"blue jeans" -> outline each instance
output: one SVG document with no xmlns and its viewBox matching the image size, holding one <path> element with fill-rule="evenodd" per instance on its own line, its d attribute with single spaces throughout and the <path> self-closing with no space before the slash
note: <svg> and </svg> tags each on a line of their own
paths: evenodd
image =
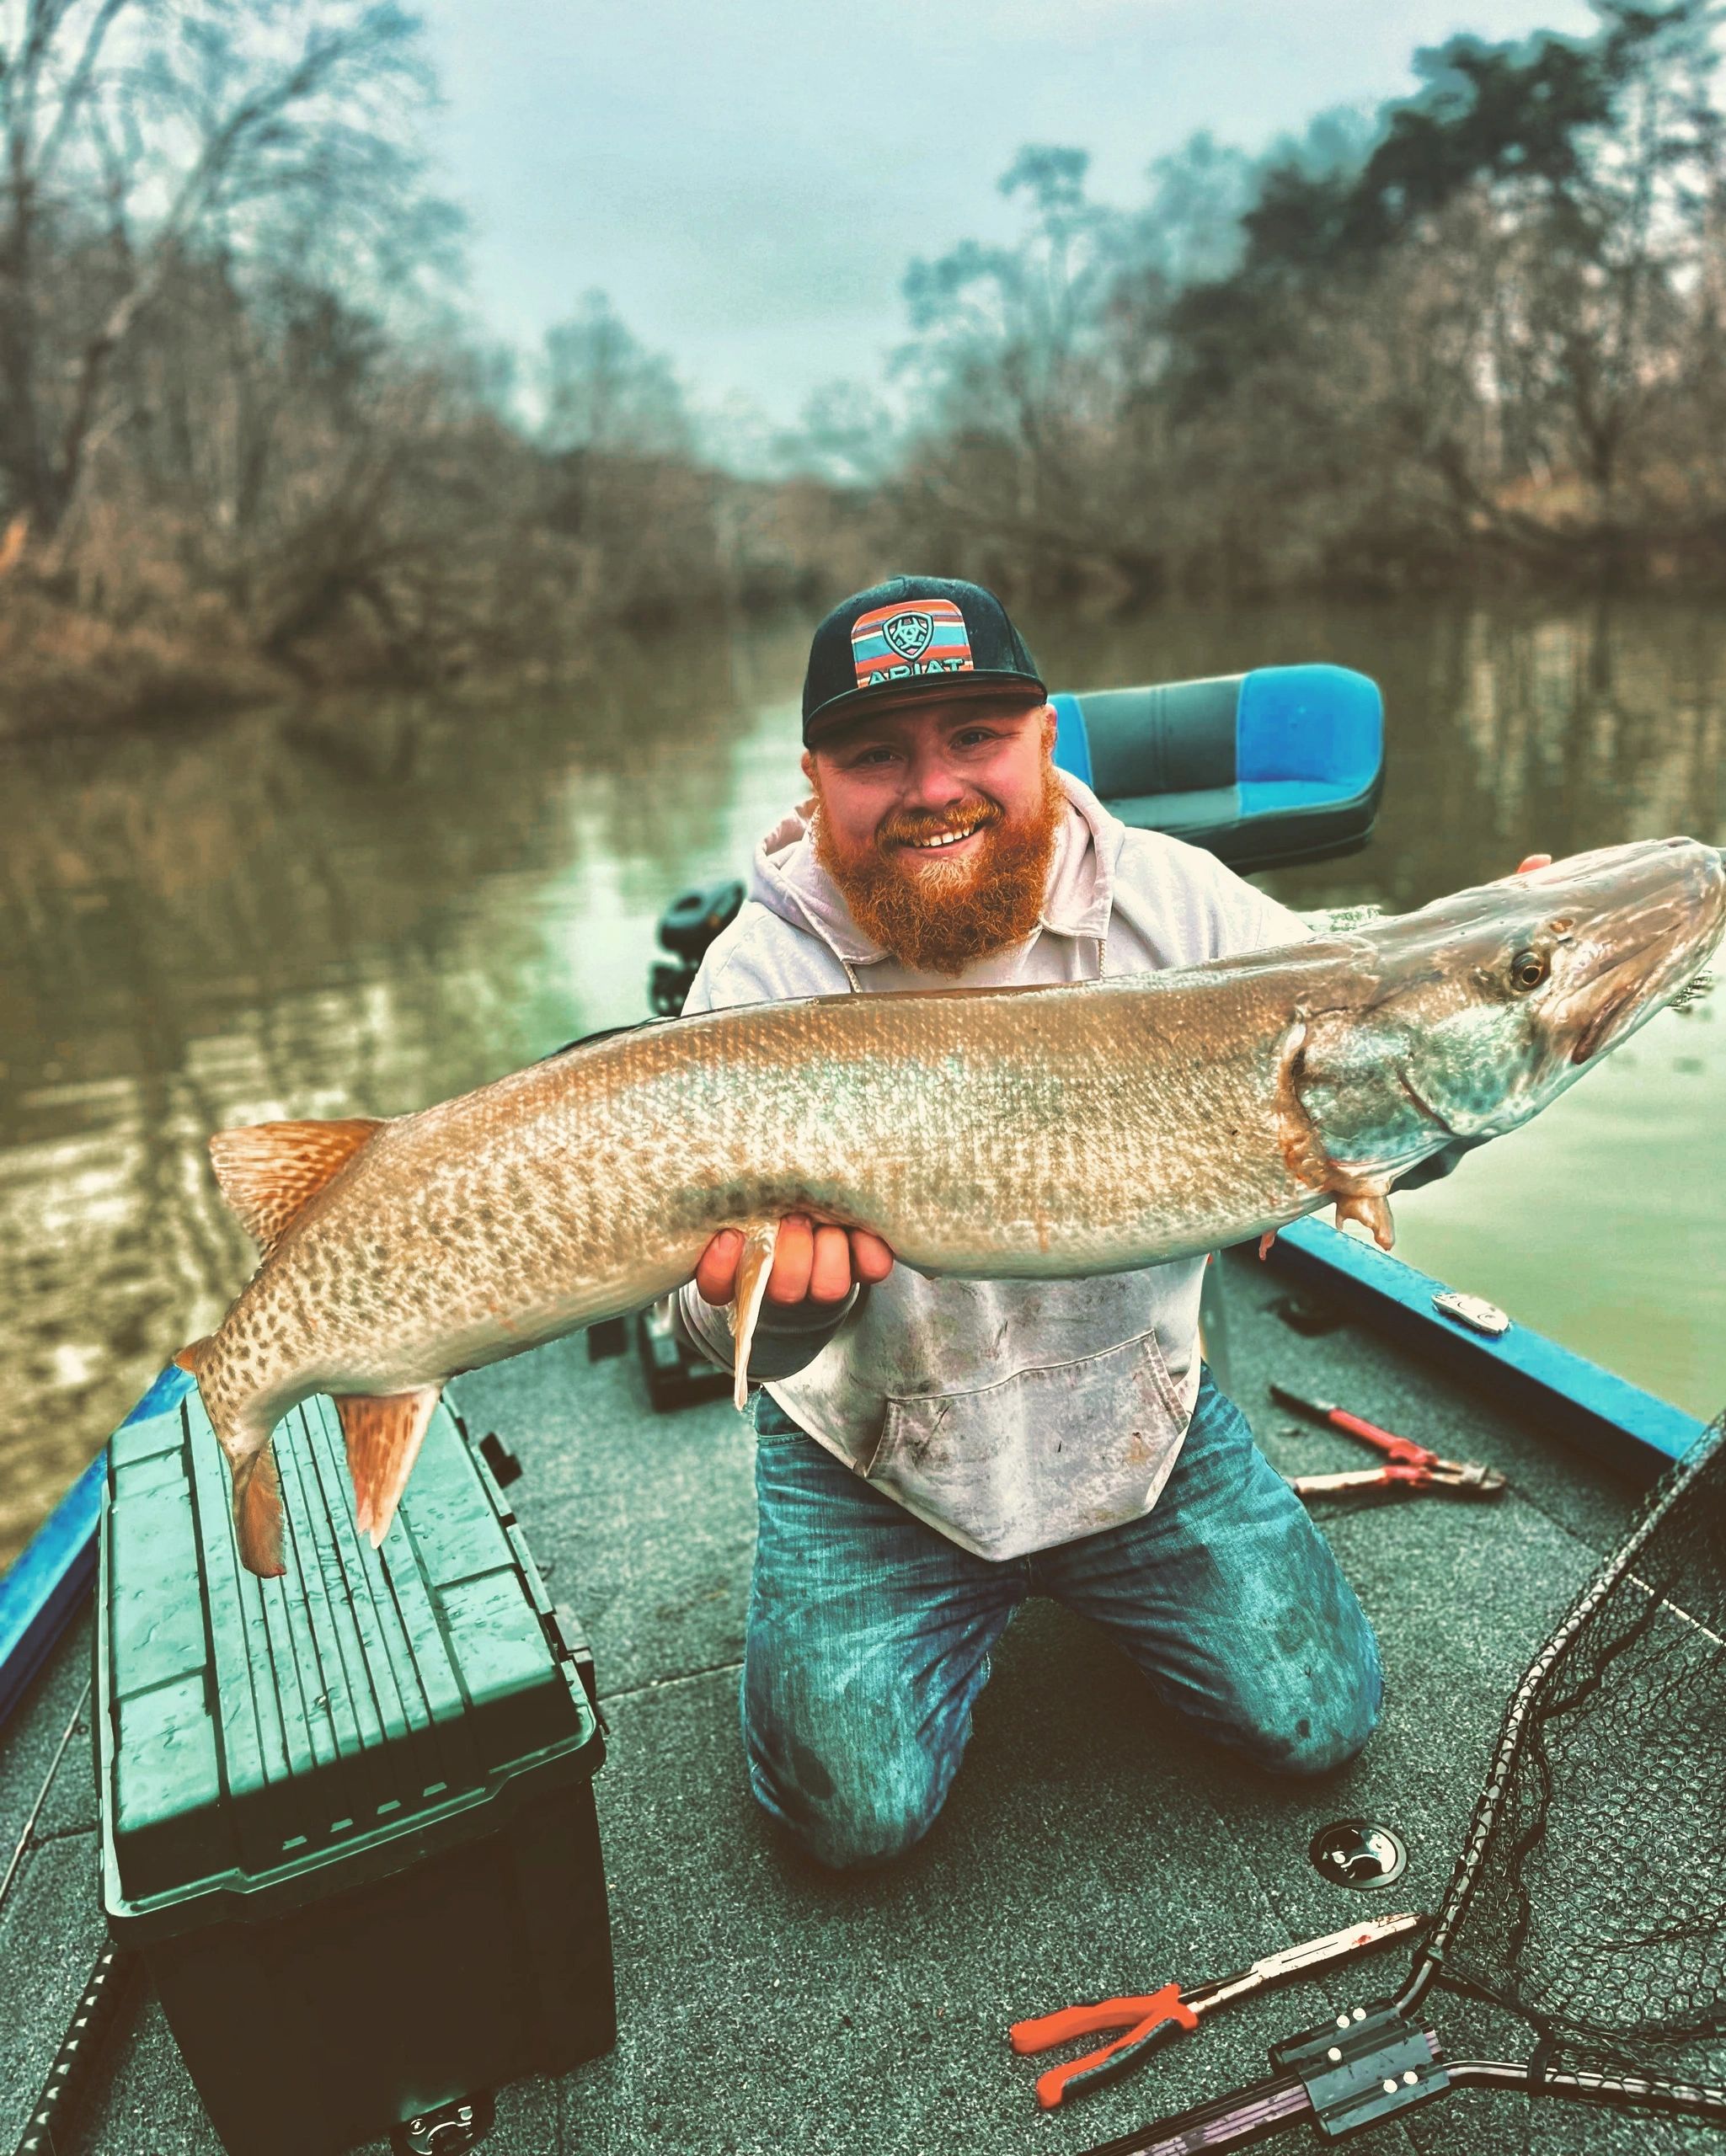
<svg viewBox="0 0 1726 2156">
<path fill-rule="evenodd" d="M 758 1528 L 741 1688 L 742 1729 L 756 1799 L 820 1860 L 836 1868 L 882 1862 L 911 1847 L 934 1821 L 960 1762 L 993 1648 L 1022 1601 L 1045 1594 L 1100 1623 L 1141 1668 L 1155 1693 L 1210 1737 L 1274 1772 L 1313 1775 L 1339 1766 L 1359 1752 L 1376 1724 L 1383 1689 L 1375 1635 L 1329 1549 L 1296 1497 L 1257 1449 L 1242 1412 L 1215 1387 L 1206 1369 L 1178 1463 L 1155 1508 L 1140 1520 L 1006 1561 L 981 1558 L 944 1537 L 867 1483 L 804 1433 L 764 1392 L 756 1397 Z"/>
</svg>

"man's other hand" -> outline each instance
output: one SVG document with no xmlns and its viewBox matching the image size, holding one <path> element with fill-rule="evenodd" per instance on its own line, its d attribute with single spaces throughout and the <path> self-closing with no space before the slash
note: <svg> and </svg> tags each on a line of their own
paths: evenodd
<svg viewBox="0 0 1726 2156">
<path fill-rule="evenodd" d="M 866 1230 L 812 1223 L 807 1216 L 792 1215 L 781 1221 L 767 1294 L 768 1301 L 782 1305 L 841 1302 L 854 1285 L 884 1280 L 895 1262 L 892 1251 L 881 1239 Z M 719 1307 L 733 1300 L 744 1240 L 739 1231 L 727 1229 L 713 1236 L 701 1257 L 694 1277 L 697 1290 L 708 1303 Z"/>
</svg>

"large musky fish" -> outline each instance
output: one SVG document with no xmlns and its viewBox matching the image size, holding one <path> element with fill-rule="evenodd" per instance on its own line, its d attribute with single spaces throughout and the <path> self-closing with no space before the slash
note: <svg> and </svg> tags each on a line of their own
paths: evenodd
<svg viewBox="0 0 1726 2156">
<path fill-rule="evenodd" d="M 277 1420 L 311 1393 L 334 1395 L 344 1429 L 361 1529 L 382 1541 L 445 1380 L 649 1300 L 690 1278 L 708 1238 L 727 1225 L 746 1235 L 735 1310 L 740 1391 L 780 1216 L 791 1212 L 871 1229 L 919 1271 L 968 1277 L 1073 1276 L 1137 1267 L 1261 1235 L 1330 1202 L 1390 1246 L 1389 1190 L 1395 1177 L 1454 1139 L 1497 1136 L 1525 1122 L 1692 980 L 1726 928 L 1726 855 L 1676 838 L 1593 851 L 1338 936 L 1204 966 L 1071 986 L 829 997 L 729 1010 L 603 1036 L 444 1104 L 393 1119 L 276 1123 L 220 1133 L 210 1143 L 221 1189 L 260 1244 L 260 1265 L 214 1334 L 183 1351 L 232 1467 L 239 1549 L 254 1573 L 283 1570 L 281 1499 L 269 1438 Z"/>
</svg>

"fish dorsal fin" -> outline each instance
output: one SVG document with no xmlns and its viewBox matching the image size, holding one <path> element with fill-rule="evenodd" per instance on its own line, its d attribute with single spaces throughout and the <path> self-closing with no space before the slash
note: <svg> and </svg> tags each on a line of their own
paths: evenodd
<svg viewBox="0 0 1726 2156">
<path fill-rule="evenodd" d="M 260 1254 L 266 1257 L 301 1209 L 382 1126 L 383 1119 L 359 1118 L 342 1120 L 277 1122 L 218 1132 L 209 1141 L 210 1154 L 222 1196 L 259 1246 Z"/>
</svg>

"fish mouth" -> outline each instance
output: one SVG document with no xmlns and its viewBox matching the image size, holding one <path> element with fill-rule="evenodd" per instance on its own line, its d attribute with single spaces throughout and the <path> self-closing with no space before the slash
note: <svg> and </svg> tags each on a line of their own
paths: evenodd
<svg viewBox="0 0 1726 2156">
<path fill-rule="evenodd" d="M 1699 931 L 1694 915 L 1686 909 L 1652 931 L 1627 952 L 1614 954 L 1566 1001 L 1560 1022 L 1579 1018 L 1568 1059 L 1579 1067 L 1628 1034 L 1693 980 L 1720 932 L 1726 907 L 1715 907 L 1716 918 Z"/>
<path fill-rule="evenodd" d="M 1596 1006 L 1572 1045 L 1569 1059 L 1575 1066 L 1586 1063 L 1602 1047 L 1621 1015 L 1638 999 L 1638 985 L 1632 984 L 1615 992 Z"/>
<path fill-rule="evenodd" d="M 1638 847 L 1628 861 L 1600 856 L 1602 869 L 1622 866 L 1601 893 L 1579 892 L 1587 923 L 1574 955 L 1587 969 L 1560 995 L 1552 1013 L 1558 1051 L 1573 1067 L 1582 1065 L 1625 1039 L 1695 978 L 1726 929 L 1726 855 L 1711 846 L 1682 837 Z M 1528 879 L 1576 884 L 1574 864 L 1566 863 Z"/>
</svg>

